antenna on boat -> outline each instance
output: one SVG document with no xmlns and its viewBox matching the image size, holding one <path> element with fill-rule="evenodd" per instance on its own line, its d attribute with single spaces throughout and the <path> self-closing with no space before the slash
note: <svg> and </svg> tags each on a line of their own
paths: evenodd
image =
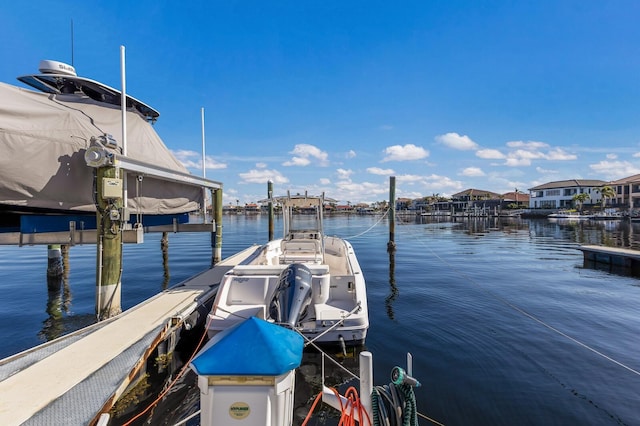
<svg viewBox="0 0 640 426">
<path fill-rule="evenodd" d="M 205 111 L 204 107 L 201 107 L 201 120 L 202 142 L 202 174 L 203 178 L 206 178 L 206 166 L 205 143 Z M 203 215 L 206 223 L 207 201 L 207 189 L 203 186 Z"/>
<path fill-rule="evenodd" d="M 72 18 L 70 23 L 71 47 L 71 65 L 74 66 L 74 33 L 73 20 Z"/>
</svg>

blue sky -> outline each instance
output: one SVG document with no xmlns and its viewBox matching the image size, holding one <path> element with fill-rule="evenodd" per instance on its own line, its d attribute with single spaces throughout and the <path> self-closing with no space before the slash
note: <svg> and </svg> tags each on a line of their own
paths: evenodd
<svg viewBox="0 0 640 426">
<path fill-rule="evenodd" d="M 640 172 L 640 1 L 374 1 L 37 1 L 3 3 L 0 13 L 0 81 L 20 86 L 15 77 L 36 71 L 41 58 L 71 63 L 70 21 L 74 23 L 74 65 L 79 75 L 120 88 L 120 45 L 126 46 L 127 92 L 161 112 L 155 128 L 171 151 L 196 174 L 201 174 L 201 108 L 205 108 L 207 177 L 224 183 L 225 203 L 252 202 L 266 197 L 267 180 L 273 180 L 276 194 L 307 190 L 346 202 L 372 202 L 388 199 L 388 175 L 397 176 L 397 196 L 413 198 L 432 194 L 449 195 L 472 187 L 501 193 L 525 189 L 545 182 L 572 178 L 612 180 Z"/>
</svg>

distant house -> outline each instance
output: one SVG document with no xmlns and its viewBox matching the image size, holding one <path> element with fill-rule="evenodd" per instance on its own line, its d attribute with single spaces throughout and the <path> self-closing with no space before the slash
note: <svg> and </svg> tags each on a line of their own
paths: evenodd
<svg viewBox="0 0 640 426">
<path fill-rule="evenodd" d="M 412 200 L 408 198 L 397 198 L 396 201 L 396 210 L 405 210 L 409 209 L 412 204 Z"/>
<path fill-rule="evenodd" d="M 504 204 L 516 204 L 525 206 L 529 206 L 530 195 L 519 191 L 512 191 L 514 192 L 509 192 L 502 194 L 501 198 L 502 198 Z"/>
<path fill-rule="evenodd" d="M 607 184 L 607 182 L 600 180 L 586 180 L 574 179 L 546 183 L 529 189 L 530 198 L 529 203 L 529 208 L 554 209 L 567 209 L 576 207 L 573 198 L 576 194 L 587 193 L 590 197 L 583 205 L 590 205 L 599 204 L 601 199 L 598 189 Z"/>
<path fill-rule="evenodd" d="M 350 205 L 337 205 L 336 207 L 336 211 L 345 213 L 348 212 L 353 212 L 353 207 Z"/>
<path fill-rule="evenodd" d="M 614 189 L 616 193 L 616 197 L 612 200 L 611 204 L 632 209 L 636 208 L 640 208 L 640 174 L 636 174 L 619 180 L 609 182 L 608 185 Z"/>
<path fill-rule="evenodd" d="M 451 204 L 456 211 L 464 211 L 473 208 L 491 209 L 500 203 L 501 195 L 490 191 L 478 189 L 468 189 L 461 192 L 451 195 Z"/>
<path fill-rule="evenodd" d="M 260 208 L 257 204 L 253 203 L 246 203 L 244 209 L 245 214 L 259 214 L 260 212 Z"/>
</svg>

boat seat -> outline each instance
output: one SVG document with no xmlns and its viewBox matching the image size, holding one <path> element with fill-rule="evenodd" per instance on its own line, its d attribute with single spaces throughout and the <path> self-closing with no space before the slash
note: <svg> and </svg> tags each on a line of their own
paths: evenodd
<svg viewBox="0 0 640 426">
<path fill-rule="evenodd" d="M 304 262 L 312 261 L 310 262 L 320 263 L 323 261 L 322 250 L 322 246 L 320 240 L 300 239 L 293 239 L 289 240 L 282 240 L 281 247 L 282 254 L 281 263 Z"/>
</svg>

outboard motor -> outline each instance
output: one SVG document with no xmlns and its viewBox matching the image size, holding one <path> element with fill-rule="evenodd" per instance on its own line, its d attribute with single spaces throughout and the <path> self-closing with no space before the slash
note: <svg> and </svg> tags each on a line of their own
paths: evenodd
<svg viewBox="0 0 640 426">
<path fill-rule="evenodd" d="M 279 323 L 287 323 L 291 328 L 295 328 L 306 308 L 311 301 L 312 294 L 311 292 L 312 274 L 308 267 L 302 264 L 291 264 L 280 273 L 279 282 L 270 305 L 269 312 L 271 318 Z"/>
</svg>

